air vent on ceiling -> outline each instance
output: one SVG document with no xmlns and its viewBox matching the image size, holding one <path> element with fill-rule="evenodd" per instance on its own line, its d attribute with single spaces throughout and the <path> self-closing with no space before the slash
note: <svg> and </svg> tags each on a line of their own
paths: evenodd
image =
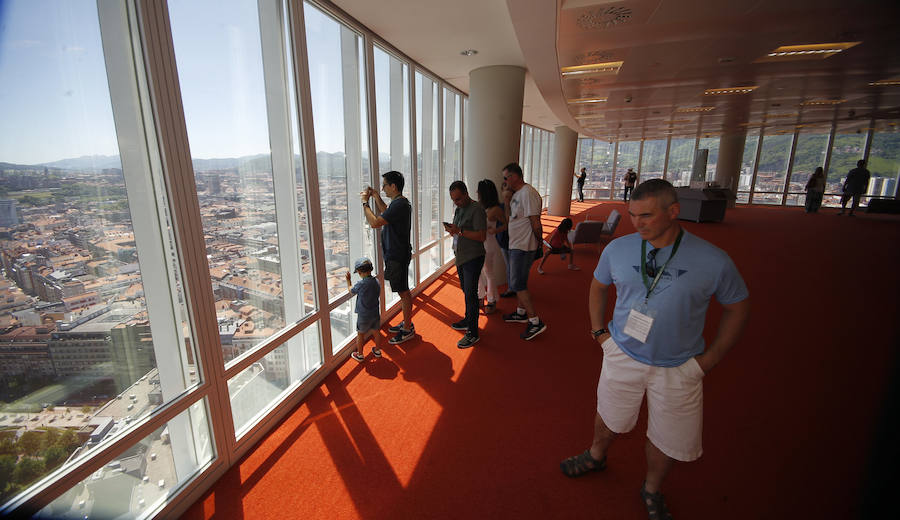
<svg viewBox="0 0 900 520">
<path fill-rule="evenodd" d="M 632 9 L 627 7 L 619 6 L 597 8 L 588 10 L 577 17 L 576 24 L 584 30 L 608 29 L 628 22 L 632 16 Z"/>
</svg>

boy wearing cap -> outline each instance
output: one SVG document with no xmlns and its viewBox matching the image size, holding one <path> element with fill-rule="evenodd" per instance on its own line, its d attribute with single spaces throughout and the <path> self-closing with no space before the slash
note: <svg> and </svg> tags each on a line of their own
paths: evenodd
<svg viewBox="0 0 900 520">
<path fill-rule="evenodd" d="M 354 272 L 360 274 L 360 279 L 355 285 L 351 285 L 351 272 L 346 273 L 347 286 L 351 293 L 357 296 L 355 311 L 357 315 L 357 350 L 350 355 L 358 362 L 364 362 L 363 347 L 367 337 L 372 337 L 374 344 L 372 351 L 374 356 L 381 357 L 382 353 L 379 347 L 380 309 L 379 303 L 380 291 L 380 285 L 377 279 L 372 276 L 373 266 L 368 258 L 363 257 L 357 260 L 354 265 Z"/>
</svg>

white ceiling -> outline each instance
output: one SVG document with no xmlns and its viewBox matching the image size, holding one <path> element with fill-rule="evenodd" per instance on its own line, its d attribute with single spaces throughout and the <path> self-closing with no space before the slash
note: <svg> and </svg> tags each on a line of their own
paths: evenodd
<svg viewBox="0 0 900 520">
<path fill-rule="evenodd" d="M 868 127 L 873 119 L 900 119 L 900 87 L 871 87 L 869 82 L 900 76 L 900 1 L 892 0 L 645 0 L 616 1 L 602 0 L 335 0 L 335 4 L 391 44 L 464 92 L 468 92 L 468 73 L 475 68 L 492 65 L 518 65 L 527 67 L 523 121 L 549 129 L 561 123 L 598 138 L 653 138 L 668 135 L 714 134 L 748 125 L 777 123 L 787 129 L 796 124 L 827 123 L 836 118 L 847 126 Z M 753 62 L 778 46 L 862 40 L 862 44 L 823 60 L 765 63 Z M 625 61 L 618 75 L 583 79 L 563 79 L 558 70 L 563 66 L 618 60 Z M 703 96 L 703 89 L 758 84 L 754 93 L 736 96 Z M 814 98 L 840 98 L 848 101 L 835 107 L 800 107 L 802 101 Z M 566 99 L 607 95 L 609 101 L 588 106 L 568 105 Z M 676 113 L 677 107 L 716 106 L 704 115 Z M 582 127 L 573 116 L 590 114 L 603 116 Z M 479 54 L 469 57 L 459 55 L 463 49 L 476 49 Z"/>
</svg>

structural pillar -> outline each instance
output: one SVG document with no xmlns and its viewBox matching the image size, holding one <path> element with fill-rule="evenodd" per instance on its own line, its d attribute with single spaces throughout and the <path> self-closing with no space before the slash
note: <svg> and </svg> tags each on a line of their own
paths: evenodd
<svg viewBox="0 0 900 520">
<path fill-rule="evenodd" d="M 464 171 L 465 181 L 472 197 L 476 198 L 477 183 L 484 179 L 492 180 L 499 192 L 503 181 L 502 169 L 506 164 L 518 161 L 521 131 L 524 90 L 525 68 L 499 65 L 480 68 L 470 72 L 468 113 L 465 122 Z M 506 265 L 502 257 L 491 265 L 486 267 L 500 286 L 506 279 Z"/>
<path fill-rule="evenodd" d="M 571 200 L 577 141 L 577 132 L 565 126 L 557 126 L 554 130 L 554 151 L 552 157 L 552 164 L 550 172 L 548 214 L 555 216 L 569 216 L 571 209 Z"/>
<path fill-rule="evenodd" d="M 720 139 L 718 159 L 715 177 L 715 181 L 719 186 L 727 188 L 736 194 L 739 180 L 746 138 L 746 131 L 735 133 L 730 133 L 722 135 Z M 735 200 L 729 199 L 729 207 L 734 207 Z"/>
<path fill-rule="evenodd" d="M 525 69 L 517 66 L 506 66 L 502 65 L 479 68 L 470 72 L 469 104 L 466 122 L 464 157 L 464 170 L 467 184 L 473 196 L 479 180 L 488 179 L 493 180 L 499 190 L 502 183 L 502 169 L 507 163 L 518 161 L 523 107 Z"/>
</svg>

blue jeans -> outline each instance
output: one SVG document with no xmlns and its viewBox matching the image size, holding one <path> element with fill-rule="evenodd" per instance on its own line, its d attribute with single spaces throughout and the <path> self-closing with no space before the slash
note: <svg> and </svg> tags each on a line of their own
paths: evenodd
<svg viewBox="0 0 900 520">
<path fill-rule="evenodd" d="M 465 321 L 467 325 L 469 334 L 478 337 L 479 300 L 477 295 L 478 291 L 478 280 L 484 264 L 485 256 L 481 256 L 457 266 L 460 283 L 465 299 Z"/>
<path fill-rule="evenodd" d="M 510 284 L 510 290 L 518 292 L 527 290 L 527 285 L 530 268 L 535 259 L 536 251 L 526 251 L 515 249 L 509 249 L 509 256 L 508 273 Z"/>
</svg>

